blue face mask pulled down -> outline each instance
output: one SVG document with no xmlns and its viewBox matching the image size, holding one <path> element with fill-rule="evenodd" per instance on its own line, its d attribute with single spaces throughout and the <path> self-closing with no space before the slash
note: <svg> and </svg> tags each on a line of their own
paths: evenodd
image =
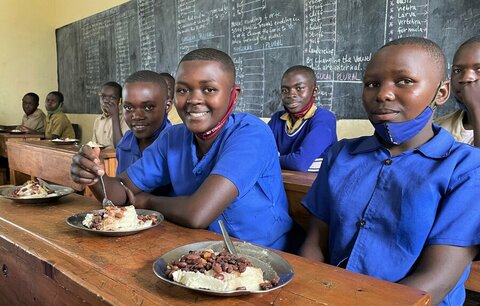
<svg viewBox="0 0 480 306">
<path fill-rule="evenodd" d="M 409 140 L 418 134 L 425 126 L 429 121 L 433 114 L 433 110 L 435 106 L 435 98 L 440 88 L 443 84 L 443 82 L 440 82 L 439 86 L 438 86 L 434 96 L 429 105 L 415 118 L 407 121 L 401 122 L 395 122 L 373 123 L 372 124 L 375 130 L 376 134 L 382 138 L 387 144 L 392 145 L 399 145 Z"/>
<path fill-rule="evenodd" d="M 432 108 L 429 105 L 420 115 L 413 119 L 403 122 L 393 122 L 377 123 L 373 123 L 373 126 L 377 135 L 381 137 L 385 142 L 391 145 L 399 145 L 404 142 L 409 140 L 419 133 L 428 122 L 433 114 Z"/>
</svg>

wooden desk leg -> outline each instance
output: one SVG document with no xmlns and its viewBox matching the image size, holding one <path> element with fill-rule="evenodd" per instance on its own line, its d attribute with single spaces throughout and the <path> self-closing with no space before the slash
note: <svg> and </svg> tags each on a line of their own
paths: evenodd
<svg viewBox="0 0 480 306">
<path fill-rule="evenodd" d="M 15 185 L 16 185 L 16 176 L 15 178 L 16 171 L 12 169 L 9 170 L 10 174 L 10 184 Z"/>
</svg>

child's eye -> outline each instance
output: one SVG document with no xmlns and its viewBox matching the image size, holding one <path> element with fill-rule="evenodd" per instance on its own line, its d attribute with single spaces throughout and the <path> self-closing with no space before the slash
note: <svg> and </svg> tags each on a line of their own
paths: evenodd
<svg viewBox="0 0 480 306">
<path fill-rule="evenodd" d="M 398 84 L 403 85 L 410 85 L 414 83 L 413 80 L 409 79 L 403 79 L 399 81 Z"/>
<path fill-rule="evenodd" d="M 187 89 L 183 88 L 177 88 L 176 91 L 177 94 L 185 94 L 187 93 Z"/>
<path fill-rule="evenodd" d="M 130 112 L 134 109 L 132 107 L 128 105 L 124 105 L 124 107 L 125 111 Z"/>
<path fill-rule="evenodd" d="M 205 87 L 204 92 L 210 94 L 216 92 L 216 89 L 212 88 L 206 88 Z"/>
<path fill-rule="evenodd" d="M 452 71 L 453 74 L 458 74 L 462 71 L 458 68 L 453 68 Z"/>
<path fill-rule="evenodd" d="M 288 89 L 284 88 L 281 88 L 281 93 L 283 94 L 287 94 L 288 93 Z"/>
<path fill-rule="evenodd" d="M 148 106 L 145 106 L 144 110 L 145 108 L 145 111 L 149 112 L 154 110 L 153 109 L 156 107 L 150 105 L 146 105 Z"/>
<path fill-rule="evenodd" d="M 296 90 L 298 91 L 302 91 L 306 88 L 304 87 L 296 87 Z"/>
<path fill-rule="evenodd" d="M 366 82 L 364 85 L 365 88 L 372 88 L 377 87 L 380 85 L 376 82 Z"/>
</svg>

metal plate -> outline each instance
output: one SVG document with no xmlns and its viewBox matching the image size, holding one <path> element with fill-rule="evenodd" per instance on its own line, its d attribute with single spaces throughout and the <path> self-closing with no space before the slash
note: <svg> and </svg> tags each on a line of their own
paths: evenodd
<svg viewBox="0 0 480 306">
<path fill-rule="evenodd" d="M 16 186 L 5 188 L 0 189 L 0 195 L 13 201 L 19 203 L 32 204 L 36 204 L 51 203 L 56 201 L 60 198 L 66 195 L 73 193 L 74 191 L 72 188 L 64 186 L 58 185 L 50 184 L 48 186 L 56 192 L 49 194 L 45 196 L 28 196 L 16 197 L 12 196 L 13 192 L 19 188 L 24 186 Z"/>
<path fill-rule="evenodd" d="M 9 133 L 14 134 L 23 134 L 27 132 L 19 130 L 13 129 L 15 130 L 10 130 Z"/>
<path fill-rule="evenodd" d="M 280 279 L 279 285 L 269 290 L 248 291 L 244 290 L 218 291 L 203 289 L 190 288 L 182 284 L 169 279 L 165 274 L 167 265 L 172 262 L 179 259 L 183 255 L 188 254 L 189 251 L 199 251 L 209 249 L 219 252 L 225 249 L 224 241 L 207 241 L 190 244 L 180 247 L 166 253 L 159 257 L 153 264 L 153 271 L 161 280 L 171 284 L 211 295 L 224 296 L 235 296 L 256 293 L 264 293 L 272 291 L 282 287 L 289 283 L 292 279 L 294 275 L 293 267 L 282 257 L 276 253 L 268 249 L 245 242 L 233 242 L 239 255 L 245 257 L 251 261 L 254 266 L 263 270 L 265 280 L 272 280 L 277 274 Z"/>
<path fill-rule="evenodd" d="M 130 235 L 155 227 L 158 225 L 164 220 L 164 216 L 160 213 L 156 211 L 143 209 L 136 209 L 137 215 L 157 215 L 157 222 L 151 226 L 147 227 L 144 227 L 132 230 L 126 230 L 110 231 L 91 229 L 85 227 L 82 223 L 88 213 L 97 213 L 103 210 L 95 210 L 81 213 L 70 216 L 66 219 L 67 224 L 77 229 L 86 231 L 101 235 L 110 236 L 123 236 Z"/>
</svg>

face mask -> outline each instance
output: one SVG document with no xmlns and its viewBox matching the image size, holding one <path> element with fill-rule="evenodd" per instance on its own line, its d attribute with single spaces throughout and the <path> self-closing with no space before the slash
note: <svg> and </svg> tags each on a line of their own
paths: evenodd
<svg viewBox="0 0 480 306">
<path fill-rule="evenodd" d="M 372 123 L 376 133 L 379 136 L 389 145 L 399 145 L 409 140 L 415 136 L 423 129 L 430 119 L 433 114 L 433 111 L 435 107 L 434 101 L 439 89 L 442 86 L 443 82 L 441 82 L 438 87 L 434 96 L 429 106 L 426 107 L 416 118 L 403 122 L 394 122 L 376 123 Z"/>
<path fill-rule="evenodd" d="M 459 100 L 455 97 L 456 103 L 459 108 L 460 109 L 468 113 L 469 111 L 465 104 Z"/>
</svg>

